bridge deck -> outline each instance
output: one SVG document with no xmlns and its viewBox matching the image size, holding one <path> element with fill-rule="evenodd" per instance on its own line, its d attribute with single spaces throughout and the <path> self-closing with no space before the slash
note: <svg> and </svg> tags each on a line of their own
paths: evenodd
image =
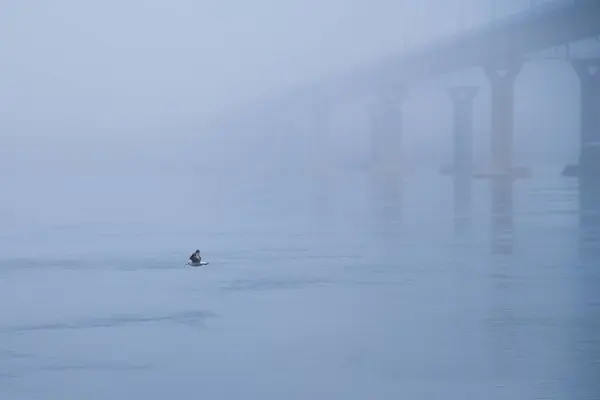
<svg viewBox="0 0 600 400">
<path fill-rule="evenodd" d="M 490 25 L 466 31 L 443 40 L 405 54 L 390 58 L 346 74 L 340 79 L 322 80 L 296 93 L 314 98 L 315 94 L 326 95 L 329 99 L 339 97 L 358 96 L 368 93 L 380 93 L 387 90 L 409 85 L 426 78 L 475 66 L 481 66 L 490 63 L 499 63 L 534 52 L 562 45 L 586 38 L 600 35 L 600 0 L 580 0 L 564 2 L 551 3 L 544 7 L 501 19 Z"/>
</svg>

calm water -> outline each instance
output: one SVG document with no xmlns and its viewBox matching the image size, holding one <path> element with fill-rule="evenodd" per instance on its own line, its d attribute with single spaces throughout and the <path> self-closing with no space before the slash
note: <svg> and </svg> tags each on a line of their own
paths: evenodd
<svg viewBox="0 0 600 400">
<path fill-rule="evenodd" d="M 8 400 L 59 399 L 156 399 L 175 398 L 240 399 L 600 399 L 600 213 L 600 195 L 585 185 L 559 177 L 559 170 L 538 168 L 532 179 L 512 183 L 483 181 L 457 182 L 425 170 L 406 177 L 397 185 L 351 173 L 311 182 L 301 177 L 291 182 L 273 176 L 259 182 L 238 177 L 107 175 L 57 177 L 50 174 L 3 178 L 0 224 L 0 398 Z M 204 268 L 184 268 L 187 256 L 198 247 L 210 265 Z"/>
</svg>

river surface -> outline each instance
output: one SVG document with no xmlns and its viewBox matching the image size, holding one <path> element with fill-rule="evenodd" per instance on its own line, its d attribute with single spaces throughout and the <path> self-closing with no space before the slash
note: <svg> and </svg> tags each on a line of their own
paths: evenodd
<svg viewBox="0 0 600 400">
<path fill-rule="evenodd" d="M 4 178 L 0 208 L 0 396 L 1 400 L 208 399 L 353 399 L 600 400 L 600 194 L 593 187 L 560 177 L 560 169 L 539 167 L 530 179 L 511 182 L 480 180 L 461 182 L 424 170 L 407 175 L 400 181 L 376 179 L 360 172 L 332 174 L 311 182 L 306 176 L 251 179 L 243 175 L 211 176 L 200 174 L 23 174 Z M 186 267 L 187 257 L 198 247 L 209 265 L 201 268 Z"/>
</svg>

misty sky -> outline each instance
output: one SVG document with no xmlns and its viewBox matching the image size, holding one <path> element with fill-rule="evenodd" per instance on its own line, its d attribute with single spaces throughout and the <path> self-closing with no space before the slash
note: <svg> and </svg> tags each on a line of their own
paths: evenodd
<svg viewBox="0 0 600 400">
<path fill-rule="evenodd" d="M 419 43 L 455 30 L 459 21 L 460 3 L 464 4 L 465 24 L 474 24 L 489 17 L 489 0 L 428 0 L 410 1 L 374 0 L 267 0 L 216 2 L 189 0 L 106 0 L 99 2 L 72 0 L 35 1 L 9 0 L 3 2 L 0 17 L 0 33 L 2 40 L 0 115 L 4 132 L 10 134 L 43 136 L 48 129 L 59 135 L 110 135 L 181 124 L 199 124 L 203 118 L 239 103 L 333 71 L 342 70 L 400 49 L 407 31 L 411 43 Z M 505 0 L 500 7 L 505 13 L 526 7 L 530 0 Z"/>
</svg>

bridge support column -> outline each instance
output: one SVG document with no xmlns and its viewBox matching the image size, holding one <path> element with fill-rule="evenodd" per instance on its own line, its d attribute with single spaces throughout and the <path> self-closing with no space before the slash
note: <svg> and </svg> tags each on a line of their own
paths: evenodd
<svg viewBox="0 0 600 400">
<path fill-rule="evenodd" d="M 490 177 L 495 176 L 509 176 L 513 178 L 527 176 L 530 172 L 524 168 L 516 168 L 513 163 L 514 112 L 514 87 L 517 76 L 523 65 L 523 61 L 518 58 L 513 58 L 507 63 L 489 65 L 485 67 L 485 72 L 490 81 L 492 94 L 492 114 L 491 139 L 492 161 L 491 170 L 477 175 Z"/>
<path fill-rule="evenodd" d="M 566 167 L 563 171 L 563 176 L 579 176 L 577 177 L 589 176 L 600 177 L 600 57 L 599 59 L 581 60 L 573 61 L 573 66 L 581 82 L 581 111 L 580 118 L 581 120 L 579 165 L 571 165 Z"/>
<path fill-rule="evenodd" d="M 442 168 L 442 173 L 447 174 L 453 174 L 457 176 L 470 176 L 473 172 L 472 140 L 473 132 L 473 101 L 479 89 L 474 86 L 457 86 L 448 91 L 454 107 L 453 136 L 453 163 L 451 166 Z"/>
<path fill-rule="evenodd" d="M 370 113 L 372 129 L 371 152 L 371 162 L 374 173 L 391 176 L 398 176 L 401 172 L 402 121 L 402 98 L 398 97 L 391 99 L 382 99 L 371 106 Z"/>
</svg>

